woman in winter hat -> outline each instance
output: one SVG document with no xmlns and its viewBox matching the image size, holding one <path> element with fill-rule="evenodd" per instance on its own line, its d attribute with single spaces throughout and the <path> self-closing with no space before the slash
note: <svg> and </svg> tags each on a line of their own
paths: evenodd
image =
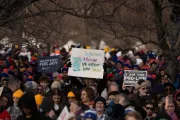
<svg viewBox="0 0 180 120">
<path fill-rule="evenodd" d="M 24 94 L 22 90 L 18 89 L 20 90 L 17 90 L 15 93 L 14 91 L 13 98 L 14 105 L 8 108 L 7 110 L 11 117 L 11 120 L 16 120 L 21 114 L 22 116 L 22 112 L 18 106 L 18 102 L 19 100 L 22 96 Z"/>
</svg>

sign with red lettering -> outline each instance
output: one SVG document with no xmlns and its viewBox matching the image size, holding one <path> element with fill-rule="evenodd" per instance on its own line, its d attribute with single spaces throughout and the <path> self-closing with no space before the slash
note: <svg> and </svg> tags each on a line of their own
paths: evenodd
<svg viewBox="0 0 180 120">
<path fill-rule="evenodd" d="M 65 120 L 65 117 L 66 119 L 69 113 L 67 106 L 65 106 L 62 111 L 57 120 Z"/>
</svg>

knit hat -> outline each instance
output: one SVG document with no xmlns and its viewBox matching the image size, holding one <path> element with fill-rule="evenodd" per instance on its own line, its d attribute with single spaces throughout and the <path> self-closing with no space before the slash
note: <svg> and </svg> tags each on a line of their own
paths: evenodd
<svg viewBox="0 0 180 120">
<path fill-rule="evenodd" d="M 95 101 L 95 106 L 98 101 L 104 102 L 103 103 L 105 107 L 106 104 L 106 100 L 102 97 L 100 96 L 96 98 Z"/>
<path fill-rule="evenodd" d="M 180 90 L 176 91 L 176 93 L 174 95 L 174 100 L 178 100 L 177 99 L 180 95 Z"/>
<path fill-rule="evenodd" d="M 22 98 L 20 97 L 24 94 L 22 90 L 16 90 L 18 91 L 14 92 L 13 97 L 20 98 Z"/>
<path fill-rule="evenodd" d="M 66 71 L 67 73 L 68 69 L 67 67 L 63 67 L 62 70 L 62 72 Z"/>
<path fill-rule="evenodd" d="M 61 87 L 61 83 L 60 82 L 56 80 L 57 81 L 54 81 L 51 85 L 51 89 L 55 89 L 56 88 L 60 89 Z"/>
<path fill-rule="evenodd" d="M 128 60 L 124 63 L 124 67 L 132 68 L 130 67 L 132 67 L 131 62 L 132 61 Z"/>
<path fill-rule="evenodd" d="M 9 75 L 8 74 L 3 72 L 2 74 L 1 72 L 1 79 L 2 77 L 9 78 Z"/>
<path fill-rule="evenodd" d="M 112 78 L 114 75 L 111 73 L 110 72 L 107 76 L 107 78 Z"/>
<path fill-rule="evenodd" d="M 84 119 L 84 120 L 89 119 L 87 118 L 94 120 L 98 120 L 96 119 L 97 115 L 91 112 L 87 112 L 86 114 L 85 112 Z"/>
<path fill-rule="evenodd" d="M 151 82 L 150 81 L 146 81 L 141 79 L 141 80 L 138 81 L 135 85 L 135 89 L 139 89 L 141 87 L 148 86 L 146 87 L 151 87 Z"/>
<path fill-rule="evenodd" d="M 133 64 L 133 69 L 136 68 L 139 70 L 140 70 L 140 67 L 139 66 L 135 64 L 134 66 Z"/>
<path fill-rule="evenodd" d="M 35 100 L 37 105 L 41 105 L 43 100 L 43 96 L 39 94 L 35 95 Z"/>
<path fill-rule="evenodd" d="M 67 96 L 68 97 L 75 97 L 75 94 L 71 91 L 70 91 Z"/>
<path fill-rule="evenodd" d="M 123 67 L 124 63 L 124 62 L 120 60 L 117 60 L 116 63 L 120 63 Z"/>
<path fill-rule="evenodd" d="M 28 90 L 32 90 L 37 89 L 38 86 L 36 82 L 32 81 L 27 81 L 25 84 L 26 89 Z"/>
</svg>

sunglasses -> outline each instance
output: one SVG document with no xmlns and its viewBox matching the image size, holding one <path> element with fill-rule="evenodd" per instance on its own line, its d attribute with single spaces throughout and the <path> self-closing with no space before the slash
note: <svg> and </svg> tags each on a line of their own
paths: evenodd
<svg viewBox="0 0 180 120">
<path fill-rule="evenodd" d="M 147 110 L 151 110 L 151 111 L 155 108 L 147 107 L 146 107 Z"/>
<path fill-rule="evenodd" d="M 149 88 L 148 87 L 144 87 L 144 88 L 141 89 L 143 90 L 149 90 Z"/>
</svg>

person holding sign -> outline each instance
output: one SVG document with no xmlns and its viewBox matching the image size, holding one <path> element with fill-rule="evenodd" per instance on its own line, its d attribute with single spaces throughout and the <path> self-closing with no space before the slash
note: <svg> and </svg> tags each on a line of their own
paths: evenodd
<svg viewBox="0 0 180 120">
<path fill-rule="evenodd" d="M 138 93 L 133 95 L 132 97 L 136 102 L 141 104 L 144 103 L 145 103 L 146 98 L 151 96 L 148 94 L 148 93 L 151 86 L 151 83 L 149 81 L 141 80 L 143 79 L 139 80 L 135 85 L 135 89 L 139 92 Z"/>
</svg>

